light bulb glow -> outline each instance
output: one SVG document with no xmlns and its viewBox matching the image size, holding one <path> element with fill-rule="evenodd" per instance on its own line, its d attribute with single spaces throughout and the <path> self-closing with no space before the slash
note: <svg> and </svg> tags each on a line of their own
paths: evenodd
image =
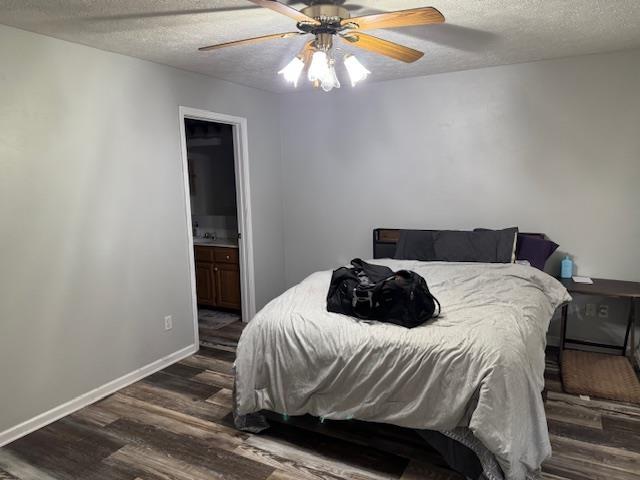
<svg viewBox="0 0 640 480">
<path fill-rule="evenodd" d="M 322 82 L 322 81 L 327 75 L 329 68 L 328 59 L 327 54 L 323 51 L 317 51 L 313 53 L 313 54 L 310 66 L 308 72 L 308 77 L 309 81 L 313 82 L 317 80 Z"/>
<path fill-rule="evenodd" d="M 304 68 L 304 62 L 298 57 L 294 57 L 283 69 L 278 72 L 278 74 L 283 75 L 284 79 L 288 82 L 292 83 L 296 88 L 301 73 Z"/>
<path fill-rule="evenodd" d="M 328 64 L 328 69 L 324 78 L 321 79 L 321 87 L 323 91 L 328 92 L 335 88 L 340 88 L 340 83 L 337 77 L 336 70 L 335 72 L 334 63 L 332 59 Z"/>
<path fill-rule="evenodd" d="M 299 55 L 289 62 L 278 74 L 282 75 L 286 81 L 292 83 L 296 86 L 302 73 L 308 67 L 306 75 L 309 81 L 313 84 L 315 88 L 321 88 L 323 91 L 328 92 L 341 86 L 335 67 L 335 61 L 332 57 L 330 51 L 323 49 L 319 49 L 314 51 L 310 58 Z M 366 77 L 370 73 L 354 58 L 350 60 L 351 55 L 345 56 L 345 64 L 350 73 L 351 79 L 353 85 Z M 352 69 L 355 73 L 351 73 Z"/>
<path fill-rule="evenodd" d="M 367 77 L 371 72 L 363 66 L 355 56 L 351 55 L 347 55 L 344 59 L 344 64 L 351 80 L 352 86 L 356 86 L 357 83 L 367 78 Z"/>
</svg>

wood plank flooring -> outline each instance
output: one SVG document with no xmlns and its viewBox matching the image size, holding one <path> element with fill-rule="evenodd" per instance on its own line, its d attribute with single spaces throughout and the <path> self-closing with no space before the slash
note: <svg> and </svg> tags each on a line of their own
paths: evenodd
<svg viewBox="0 0 640 480">
<path fill-rule="evenodd" d="M 233 351 L 244 324 L 240 320 L 240 313 L 238 312 L 200 307 L 199 306 L 198 311 L 199 338 L 201 347 L 213 347 Z"/>
<path fill-rule="evenodd" d="M 459 480 L 463 478 L 448 468 L 440 456 L 428 448 L 412 430 L 353 421 L 321 423 L 311 416 L 285 421 L 280 417 L 264 434 L 252 435 L 234 430 L 231 416 L 234 349 L 243 325 L 237 323 L 222 327 L 214 336 L 225 340 L 218 347 L 204 348 L 194 355 L 81 410 L 0 449 L 0 479 L 19 480 L 198 480 L 213 479 L 246 480 L 383 480 Z M 547 358 L 546 381 L 546 408 L 554 458 L 545 463 L 543 477 L 548 480 L 619 480 L 640 479 L 640 407 L 611 401 L 585 400 L 562 392 L 555 352 L 550 351 Z"/>
</svg>

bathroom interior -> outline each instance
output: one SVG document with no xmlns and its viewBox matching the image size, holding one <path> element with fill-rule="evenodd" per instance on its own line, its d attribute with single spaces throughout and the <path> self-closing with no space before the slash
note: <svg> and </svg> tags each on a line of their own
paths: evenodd
<svg viewBox="0 0 640 480">
<path fill-rule="evenodd" d="M 241 302 L 235 163 L 233 126 L 226 124 L 186 118 L 185 125 L 195 264 L 200 344 L 206 346 L 224 349 L 226 342 L 224 332 L 240 321 Z"/>
</svg>

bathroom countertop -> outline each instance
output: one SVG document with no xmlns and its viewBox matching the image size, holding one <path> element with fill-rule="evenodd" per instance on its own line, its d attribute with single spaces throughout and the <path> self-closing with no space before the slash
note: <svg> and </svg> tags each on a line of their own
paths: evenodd
<svg viewBox="0 0 640 480">
<path fill-rule="evenodd" d="M 233 248 L 238 248 L 237 239 L 226 239 L 194 238 L 193 243 L 198 246 L 222 247 Z"/>
</svg>

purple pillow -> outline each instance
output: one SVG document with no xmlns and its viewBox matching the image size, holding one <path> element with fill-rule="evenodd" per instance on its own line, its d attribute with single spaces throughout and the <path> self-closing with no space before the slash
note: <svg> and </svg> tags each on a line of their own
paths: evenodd
<svg viewBox="0 0 640 480">
<path fill-rule="evenodd" d="M 516 260 L 529 260 L 530 265 L 543 271 L 547 260 L 555 251 L 559 245 L 549 240 L 545 239 L 540 236 L 536 236 L 523 234 L 518 234 L 516 249 Z"/>
</svg>

